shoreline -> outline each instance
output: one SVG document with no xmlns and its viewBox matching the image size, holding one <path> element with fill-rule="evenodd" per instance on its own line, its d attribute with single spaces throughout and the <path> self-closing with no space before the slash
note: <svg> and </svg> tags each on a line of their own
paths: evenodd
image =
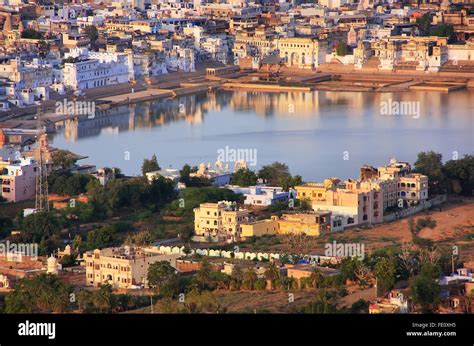
<svg viewBox="0 0 474 346">
<path fill-rule="evenodd" d="M 124 105 L 201 93 L 217 89 L 226 90 L 254 91 L 275 93 L 284 92 L 338 91 L 343 92 L 394 92 L 431 91 L 445 93 L 463 89 L 474 90 L 474 73 L 460 75 L 459 72 L 402 73 L 356 70 L 344 71 L 340 68 L 336 69 L 320 68 L 311 70 L 291 69 L 283 70 L 277 81 L 258 80 L 260 71 L 252 70 L 243 70 L 214 78 L 206 78 L 206 65 L 193 72 L 187 73 L 179 72 L 153 77 L 148 81 L 138 80 L 134 84 L 128 83 L 86 90 L 82 96 L 76 97 L 70 94 L 58 95 L 43 103 L 43 120 L 50 124 L 81 116 L 70 114 L 54 115 L 56 101 L 80 101 L 97 102 L 99 106 L 108 109 Z M 36 122 L 34 118 L 37 112 L 37 105 L 0 113 L 0 122 L 11 128 L 24 129 L 34 129 Z"/>
</svg>

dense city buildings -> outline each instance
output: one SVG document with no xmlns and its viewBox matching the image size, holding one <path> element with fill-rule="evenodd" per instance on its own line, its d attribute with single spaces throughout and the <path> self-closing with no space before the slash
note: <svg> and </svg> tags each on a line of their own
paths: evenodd
<svg viewBox="0 0 474 346">
<path fill-rule="evenodd" d="M 271 0 L 65 0 L 0 0 L 0 312 L 24 319 L 23 314 L 122 314 L 119 320 L 107 319 L 75 334 L 78 341 L 93 334 L 96 341 L 132 337 L 138 341 L 141 328 L 123 324 L 133 312 L 139 321 L 147 313 L 157 314 L 157 332 L 183 326 L 190 332 L 157 334 L 162 342 L 168 336 L 192 345 L 200 331 L 225 334 L 233 321 L 218 319 L 203 328 L 170 319 L 167 314 L 295 314 L 347 314 L 452 314 L 474 314 L 474 158 L 472 154 L 474 66 L 474 0 L 321 0 L 315 1 Z M 331 334 L 377 340 L 394 334 L 394 323 L 379 328 L 376 316 L 361 333 L 349 329 L 364 319 L 351 320 Z M 297 339 L 315 324 L 300 318 L 296 327 L 287 325 L 277 336 Z M 246 329 L 266 329 L 252 318 Z M 58 322 L 57 344 L 67 334 Z M 461 333 L 469 322 L 451 328 Z M 422 328 L 407 324 L 406 332 Z"/>
</svg>

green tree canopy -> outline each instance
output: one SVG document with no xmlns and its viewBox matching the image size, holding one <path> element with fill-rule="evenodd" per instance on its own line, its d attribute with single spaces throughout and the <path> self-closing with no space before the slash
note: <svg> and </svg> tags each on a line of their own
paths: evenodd
<svg viewBox="0 0 474 346">
<path fill-rule="evenodd" d="M 169 262 L 165 261 L 160 261 L 154 263 L 150 265 L 148 272 L 147 279 L 150 287 L 158 289 L 161 295 L 168 297 L 175 295 L 178 292 L 179 284 L 178 276 L 175 269 L 171 266 Z"/>
<path fill-rule="evenodd" d="M 96 27 L 93 25 L 91 25 L 86 27 L 85 26 L 84 33 L 87 35 L 91 42 L 97 41 L 97 40 L 99 37 L 98 31 Z"/>
<path fill-rule="evenodd" d="M 347 45 L 346 42 L 342 41 L 339 41 L 336 47 L 336 54 L 339 56 L 344 56 L 349 54 L 349 50 Z"/>
<path fill-rule="evenodd" d="M 256 185 L 258 179 L 256 174 L 252 171 L 247 168 L 242 168 L 232 174 L 231 177 L 231 184 L 232 184 L 244 187 Z"/>
<path fill-rule="evenodd" d="M 5 313 L 64 313 L 70 311 L 70 294 L 73 290 L 72 286 L 68 285 L 61 280 L 58 276 L 50 274 L 43 274 L 30 278 L 21 279 L 14 287 L 14 291 L 7 295 L 5 301 Z"/>
<path fill-rule="evenodd" d="M 429 180 L 429 184 L 430 192 L 436 194 L 445 192 L 445 180 L 446 178 L 443 170 L 442 155 L 433 151 L 429 151 L 427 152 L 422 152 L 418 154 L 417 162 L 415 162 L 413 171 L 419 173 L 423 174 L 428 176 Z"/>
<path fill-rule="evenodd" d="M 64 169 L 72 167 L 77 161 L 77 156 L 71 152 L 67 150 L 56 150 L 52 155 L 52 163 L 54 167 Z"/>
<path fill-rule="evenodd" d="M 273 164 L 263 166 L 258 173 L 258 177 L 262 179 L 266 183 L 276 186 L 280 184 L 282 180 L 289 177 L 290 175 L 288 166 L 286 164 L 278 162 L 271 163 Z"/>
<path fill-rule="evenodd" d="M 151 159 L 144 159 L 142 166 L 142 174 L 145 175 L 150 172 L 157 171 L 158 171 L 161 169 L 158 163 L 157 158 L 155 154 L 154 153 Z"/>
</svg>

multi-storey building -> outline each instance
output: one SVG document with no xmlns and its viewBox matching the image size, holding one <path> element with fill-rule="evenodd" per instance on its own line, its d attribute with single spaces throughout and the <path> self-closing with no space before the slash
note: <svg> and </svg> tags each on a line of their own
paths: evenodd
<svg viewBox="0 0 474 346">
<path fill-rule="evenodd" d="M 250 29 L 240 30 L 236 32 L 235 37 L 234 45 L 232 50 L 234 55 L 235 62 L 237 65 L 240 58 L 266 55 L 276 48 L 273 40 L 274 36 L 273 32 L 268 28 L 263 27 L 259 27 L 254 29 Z"/>
<path fill-rule="evenodd" d="M 169 262 L 171 266 L 176 267 L 176 259 L 181 255 L 177 254 L 162 254 L 158 252 L 156 248 L 150 247 L 127 247 L 115 248 L 97 249 L 86 253 L 84 257 L 86 268 L 86 285 L 99 287 L 105 284 L 109 284 L 114 288 L 122 288 L 129 289 L 135 287 L 148 287 L 147 276 L 150 265 L 156 262 L 164 261 Z"/>
<path fill-rule="evenodd" d="M 351 225 L 367 223 L 371 224 L 383 222 L 384 211 L 390 208 L 407 206 L 420 203 L 428 199 L 428 177 L 417 173 L 411 173 L 410 164 L 392 159 L 388 165 L 376 168 L 364 165 L 361 169 L 361 178 L 357 180 L 348 180 L 342 183 L 336 178 L 326 179 L 323 184 L 309 183 L 295 187 L 298 200 L 307 199 L 311 202 L 313 210 L 328 210 L 332 212 L 334 221 L 338 215 L 343 217 L 336 222 L 341 221 L 341 225 L 332 225 L 346 227 Z"/>
<path fill-rule="evenodd" d="M 33 197 L 35 193 L 35 188 L 37 167 L 37 163 L 32 157 L 23 157 L 18 161 L 0 162 L 0 178 L 1 196 L 9 202 L 17 202 L 29 199 Z"/>
<path fill-rule="evenodd" d="M 235 204 L 225 201 L 221 201 L 217 203 L 204 203 L 200 205 L 200 207 L 194 209 L 195 239 L 199 241 L 235 241 L 240 238 L 241 230 L 241 225 L 248 220 L 249 211 L 245 209 L 238 209 Z"/>
<path fill-rule="evenodd" d="M 390 37 L 375 40 L 369 44 L 359 41 L 357 48 L 354 49 L 354 59 L 356 68 L 362 68 L 371 56 L 378 60 L 378 69 L 382 70 L 405 69 L 410 69 L 422 71 L 439 71 L 442 66 L 448 61 L 448 53 L 447 38 L 433 36 L 423 37 L 392 36 Z"/>
<path fill-rule="evenodd" d="M 134 79 L 133 54 L 125 53 L 99 52 L 78 51 L 70 55 L 71 61 L 65 61 L 62 77 L 64 85 L 68 86 L 75 90 L 83 90 L 97 87 L 113 85 L 129 82 Z"/>
<path fill-rule="evenodd" d="M 409 204 L 415 204 L 424 201 L 428 199 L 428 177 L 418 173 L 411 173 L 411 166 L 405 162 L 399 162 L 395 159 L 391 159 L 389 165 L 382 166 L 377 169 L 379 179 L 387 183 L 396 184 L 396 199 L 405 201 Z M 393 198 L 387 199 L 388 203 L 387 207 L 395 205 Z"/>
</svg>

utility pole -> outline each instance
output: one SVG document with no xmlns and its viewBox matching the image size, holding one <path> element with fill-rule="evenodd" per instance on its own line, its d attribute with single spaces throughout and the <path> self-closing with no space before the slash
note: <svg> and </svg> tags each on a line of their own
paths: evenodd
<svg viewBox="0 0 474 346">
<path fill-rule="evenodd" d="M 36 184 L 35 207 L 35 212 L 49 211 L 48 192 L 48 176 L 47 167 L 43 155 L 43 148 L 42 137 L 47 134 L 42 127 L 42 123 L 41 119 L 42 113 L 41 105 L 38 106 L 37 119 L 37 133 L 38 167 L 38 171 L 36 177 Z"/>
</svg>

